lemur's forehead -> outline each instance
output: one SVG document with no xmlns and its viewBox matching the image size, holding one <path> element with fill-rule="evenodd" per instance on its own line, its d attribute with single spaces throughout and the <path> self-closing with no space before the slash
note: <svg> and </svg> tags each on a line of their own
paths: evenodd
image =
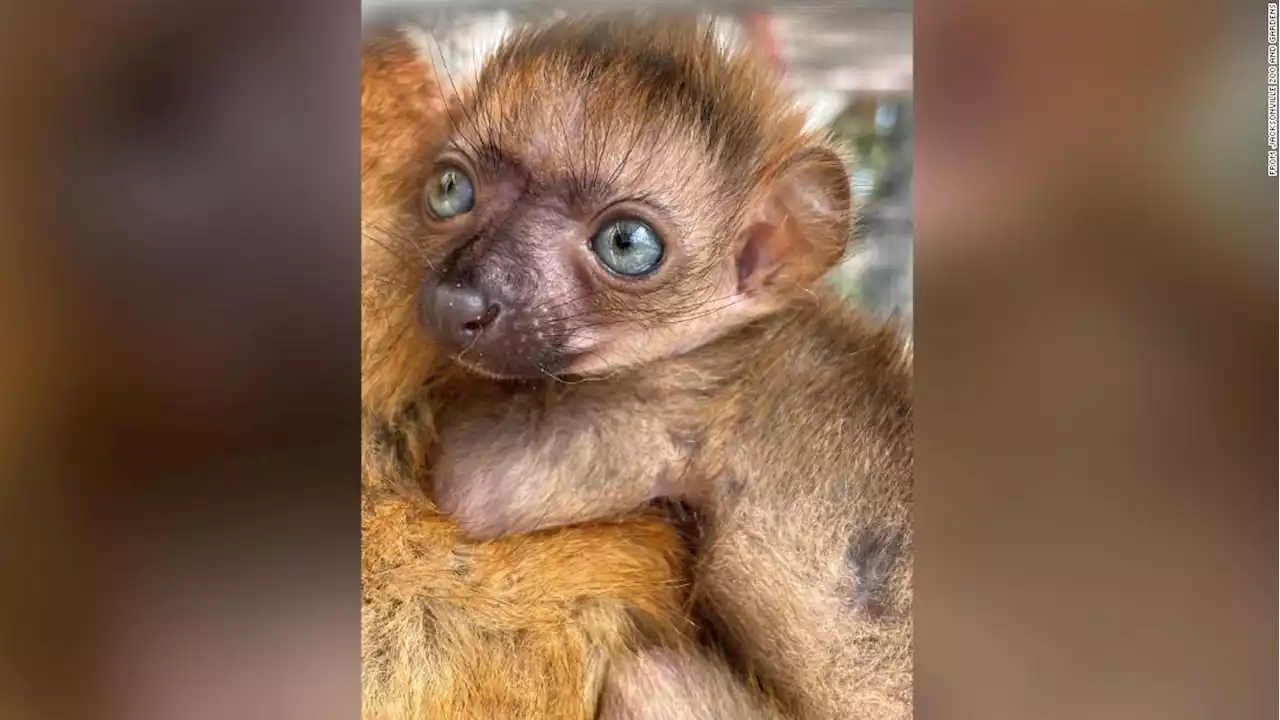
<svg viewBox="0 0 1280 720">
<path fill-rule="evenodd" d="M 705 154 L 720 163 L 738 164 L 752 160 L 767 143 L 760 130 L 788 112 L 789 103 L 772 72 L 753 54 L 729 48 L 714 26 L 694 18 L 640 19 L 608 15 L 602 18 L 570 20 L 519 29 L 508 36 L 486 61 L 474 85 L 477 105 L 505 108 L 508 120 L 561 123 L 570 132 L 583 115 L 611 130 L 635 129 L 649 137 L 677 133 L 702 141 Z"/>
<path fill-rule="evenodd" d="M 499 46 L 482 68 L 462 111 L 455 114 L 456 130 L 463 140 L 491 148 L 535 177 L 570 178 L 575 184 L 610 185 L 620 195 L 671 195 L 692 199 L 705 197 L 731 178 L 748 179 L 773 139 L 766 134 L 787 107 L 776 84 L 751 57 L 729 50 L 709 26 L 693 22 L 635 22 L 612 20 L 568 21 L 518 30 Z"/>
<path fill-rule="evenodd" d="M 551 83 L 546 91 L 513 95 L 514 86 L 492 86 L 480 94 L 455 119 L 455 144 L 475 150 L 496 164 L 516 168 L 537 187 L 567 189 L 571 194 L 601 202 L 641 197 L 655 200 L 672 207 L 716 196 L 723 191 L 725 173 L 702 130 L 662 106 L 656 106 L 635 92 L 624 94 L 600 85 L 572 87 L 563 83 Z"/>
</svg>

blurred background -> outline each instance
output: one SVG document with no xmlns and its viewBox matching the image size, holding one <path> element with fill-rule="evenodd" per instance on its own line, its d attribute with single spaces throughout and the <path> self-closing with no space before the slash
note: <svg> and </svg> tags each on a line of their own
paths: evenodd
<svg viewBox="0 0 1280 720">
<path fill-rule="evenodd" d="M 811 126 L 827 128 L 851 150 L 850 172 L 860 212 L 858 227 L 846 260 L 832 272 L 830 280 L 845 296 L 880 320 L 891 320 L 910 333 L 912 322 L 912 2 L 901 0 L 858 0 L 833 4 L 783 0 L 769 5 L 722 2 L 701 5 L 746 41 L 758 44 L 774 57 L 801 105 L 808 109 Z M 557 3 L 538 0 L 468 3 L 433 0 L 368 0 L 361 5 L 365 27 L 375 28 L 406 22 L 429 30 L 451 75 L 466 75 L 512 24 L 543 18 L 558 12 L 634 5 L 596 0 Z M 682 5 L 649 1 L 639 5 L 660 8 Z"/>
</svg>

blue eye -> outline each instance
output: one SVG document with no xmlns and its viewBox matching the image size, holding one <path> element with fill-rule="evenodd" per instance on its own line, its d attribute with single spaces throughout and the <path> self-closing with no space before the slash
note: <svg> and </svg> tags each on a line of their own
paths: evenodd
<svg viewBox="0 0 1280 720">
<path fill-rule="evenodd" d="M 449 168 L 438 174 L 427 190 L 426 203 L 428 212 L 437 219 L 446 220 L 470 211 L 474 204 L 474 190 L 471 180 L 461 171 L 454 168 Z"/>
<path fill-rule="evenodd" d="M 610 223 L 602 228 L 591 240 L 591 248 L 608 270 L 621 276 L 636 277 L 652 272 L 661 262 L 664 256 L 664 245 L 655 230 L 641 220 L 625 219 Z"/>
</svg>

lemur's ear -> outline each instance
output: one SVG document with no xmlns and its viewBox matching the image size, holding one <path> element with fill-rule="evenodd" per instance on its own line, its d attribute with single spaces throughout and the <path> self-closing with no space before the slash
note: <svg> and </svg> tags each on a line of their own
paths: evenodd
<svg viewBox="0 0 1280 720">
<path fill-rule="evenodd" d="M 828 148 L 820 146 L 802 149 L 789 163 L 749 211 L 749 221 L 738 239 L 736 257 L 740 292 L 747 294 L 778 292 L 814 281 L 838 262 L 845 249 L 852 215 L 852 194 L 848 175 L 840 156 Z"/>
</svg>

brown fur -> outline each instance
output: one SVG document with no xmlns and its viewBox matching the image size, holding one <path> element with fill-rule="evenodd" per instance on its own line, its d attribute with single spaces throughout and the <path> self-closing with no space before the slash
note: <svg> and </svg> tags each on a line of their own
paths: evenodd
<svg viewBox="0 0 1280 720">
<path fill-rule="evenodd" d="M 718 658 L 706 654 L 658 649 L 644 652 L 617 665 L 609 673 L 601 705 L 601 720 L 693 720 L 727 718 L 735 720 L 780 720 L 785 717 L 776 707 L 761 701 L 758 693 L 754 692 Z"/>
<path fill-rule="evenodd" d="M 404 209 L 417 206 L 419 164 L 448 123 L 430 67 L 403 37 L 382 37 L 364 46 L 362 86 L 362 190 L 364 203 L 363 360 L 364 465 L 362 517 L 364 598 L 363 623 L 363 717 L 373 720 L 408 718 L 592 718 L 608 664 L 649 643 L 679 645 L 689 627 L 683 609 L 685 550 L 673 527 L 654 516 L 474 544 L 460 538 L 456 523 L 439 515 L 417 485 L 433 435 L 434 389 L 449 385 L 452 364 L 443 364 L 417 329 L 412 299 L 417 283 L 411 272 L 430 259 L 429 250 L 399 243 Z"/>
<path fill-rule="evenodd" d="M 440 468 L 450 508 L 475 537 L 533 530 L 625 512 L 661 495 L 678 496 L 703 511 L 705 531 L 696 572 L 700 604 L 717 620 L 723 642 L 802 718 L 902 718 L 911 714 L 911 382 L 900 340 L 891 333 L 870 330 L 825 294 L 818 294 L 696 351 L 605 382 L 552 386 L 509 397 L 505 408 L 451 406 L 441 419 L 446 465 Z"/>
<path fill-rule="evenodd" d="M 423 220 L 419 243 L 446 250 L 421 270 L 431 331 L 448 338 L 451 312 L 431 300 L 436 287 L 464 288 L 494 309 L 480 332 L 455 348 L 461 364 L 494 381 L 474 381 L 439 405 L 441 454 L 432 472 L 438 502 L 475 538 L 533 531 L 630 512 L 659 497 L 679 497 L 703 513 L 704 533 L 697 572 L 699 597 L 732 653 L 800 718 L 900 718 L 911 713 L 911 373 L 903 343 L 893 332 L 868 327 L 828 293 L 808 288 L 839 257 L 851 220 L 848 177 L 824 139 L 806 133 L 772 76 L 750 55 L 723 53 L 695 23 L 607 21 L 563 21 L 524 32 L 502 46 L 457 110 L 464 118 L 436 162 L 475 181 L 475 207 L 455 217 Z M 647 221 L 665 241 L 667 253 L 649 274 L 619 281 L 592 256 L 589 240 L 619 214 Z M 714 669 L 699 697 L 686 699 L 731 715 L 748 694 L 712 680 L 729 676 Z"/>
</svg>

